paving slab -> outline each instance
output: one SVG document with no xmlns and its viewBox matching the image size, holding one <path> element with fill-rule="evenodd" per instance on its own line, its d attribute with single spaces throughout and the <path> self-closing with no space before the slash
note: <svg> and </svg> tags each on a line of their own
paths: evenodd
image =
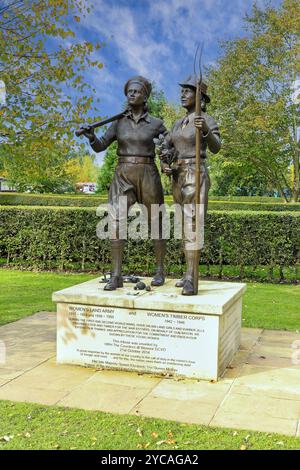
<svg viewBox="0 0 300 470">
<path fill-rule="evenodd" d="M 279 355 L 274 355 L 263 353 L 252 352 L 247 359 L 247 363 L 251 365 L 255 365 L 264 367 L 283 368 L 283 369 L 290 368 L 299 368 L 298 364 L 293 365 L 292 358 L 292 351 L 290 357 L 282 357 Z"/>
<path fill-rule="evenodd" d="M 217 383 L 188 381 L 189 380 L 179 381 L 164 379 L 153 390 L 141 403 L 132 410 L 132 414 L 168 419 L 177 421 L 208 425 L 221 402 L 229 391 L 230 385 L 221 381 Z"/>
<path fill-rule="evenodd" d="M 7 354 L 6 364 L 3 368 L 15 369 L 25 371 L 29 370 L 44 362 L 48 360 L 53 353 L 50 353 L 46 351 L 41 352 L 37 352 L 31 351 L 24 347 L 23 353 L 20 349 L 12 354 Z"/>
<path fill-rule="evenodd" d="M 229 366 L 226 368 L 225 372 L 222 377 L 222 380 L 229 379 L 234 379 L 240 376 L 240 375 L 245 364 L 246 363 L 249 356 L 250 352 L 249 350 L 239 350 L 235 355 Z"/>
<path fill-rule="evenodd" d="M 263 329 L 249 328 L 242 328 L 241 331 L 241 337 L 240 350 L 251 350 L 252 348 L 257 342 L 261 336 Z"/>
<path fill-rule="evenodd" d="M 150 392 L 155 384 L 162 380 L 159 378 L 155 379 L 149 378 L 145 376 L 142 381 L 135 373 L 130 373 L 132 380 L 125 378 L 122 372 L 112 373 L 110 381 L 100 373 L 96 372 L 91 378 L 75 389 L 63 399 L 59 401 L 58 405 L 68 407 L 73 407 L 91 410 L 100 410 L 106 412 L 126 414 Z"/>
<path fill-rule="evenodd" d="M 291 357 L 294 351 L 290 344 L 285 344 L 273 342 L 271 343 L 267 342 L 265 343 L 257 343 L 253 348 L 253 352 L 261 356 L 272 356 L 291 359 Z"/>
<path fill-rule="evenodd" d="M 6 347 L 6 363 L 0 365 L 0 399 L 61 406 L 153 417 L 182 422 L 278 433 L 300 437 L 300 365 L 292 361 L 292 355 L 295 350 L 291 345 L 300 338 L 298 333 L 282 331 L 243 328 L 241 347 L 223 376 L 218 382 L 169 378 L 154 375 L 120 371 L 91 369 L 78 366 L 56 364 L 56 314 L 43 312 L 16 322 L 0 327 L 0 340 L 4 342 Z"/>
<path fill-rule="evenodd" d="M 48 361 L 43 363 L 14 379 L 14 385 L 18 387 L 24 387 L 24 389 L 30 388 L 46 390 L 52 390 L 69 392 L 95 374 L 96 370 L 74 366 L 63 366 L 57 367 L 55 364 Z"/>
<path fill-rule="evenodd" d="M 25 372 L 22 370 L 6 368 L 0 368 L 0 379 L 8 381 L 14 379 L 19 376 L 23 374 Z"/>
<path fill-rule="evenodd" d="M 253 430 L 265 432 L 273 432 L 290 435 L 296 435 L 298 421 L 300 410 L 300 400 L 295 401 L 291 400 L 274 398 L 260 394 L 245 395 L 232 392 L 222 404 L 214 417 L 210 423 L 211 426 Z"/>
<path fill-rule="evenodd" d="M 5 384 L 10 380 L 8 379 L 0 378 L 0 387 Z"/>
<path fill-rule="evenodd" d="M 54 405 L 66 395 L 66 391 L 60 391 L 56 390 L 27 387 L 16 385 L 12 380 L 9 383 L 0 387 L 0 400 L 7 400 L 25 402 L 35 403 L 47 405 Z"/>
<path fill-rule="evenodd" d="M 273 342 L 269 342 L 257 343 L 253 348 L 253 352 L 263 356 L 276 356 L 278 357 L 291 359 L 292 356 L 295 350 L 292 346 L 291 344 L 285 343 L 276 343 L 276 341 L 271 341 Z"/>
<path fill-rule="evenodd" d="M 279 330 L 272 330 L 266 329 L 262 331 L 261 336 L 261 340 L 268 339 L 268 340 L 272 339 L 276 339 L 276 341 L 283 342 L 291 342 L 298 339 L 300 340 L 300 331 L 295 332 L 291 331 Z"/>
<path fill-rule="evenodd" d="M 288 368 L 282 369 L 270 368 L 266 368 L 249 365 L 245 365 L 239 377 L 235 381 L 232 388 L 232 393 L 237 393 L 241 394 L 258 396 L 260 394 L 275 398 L 281 398 L 299 401 L 300 399 L 300 368 Z"/>
</svg>

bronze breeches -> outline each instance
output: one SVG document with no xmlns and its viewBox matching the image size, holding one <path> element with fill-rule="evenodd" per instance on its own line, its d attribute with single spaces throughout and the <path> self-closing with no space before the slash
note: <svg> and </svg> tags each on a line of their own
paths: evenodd
<svg viewBox="0 0 300 470">
<path fill-rule="evenodd" d="M 195 180 L 195 163 L 181 163 L 179 159 L 177 166 L 175 162 L 176 168 L 177 168 L 173 174 L 173 181 L 172 186 L 174 202 L 180 204 L 182 208 L 182 214 L 184 215 L 186 223 L 195 228 L 194 212 L 195 194 L 196 187 Z M 207 211 L 208 201 L 208 194 L 210 186 L 210 180 L 207 168 L 205 162 L 201 162 L 200 171 L 201 175 L 200 182 L 200 210 L 202 225 L 201 229 L 204 229 L 204 222 Z M 195 236 L 191 233 L 189 234 L 183 234 L 183 238 L 185 249 L 192 249 L 189 244 L 195 242 Z"/>
<path fill-rule="evenodd" d="M 164 199 L 163 190 L 159 173 L 154 161 L 150 163 L 137 163 L 119 162 L 116 168 L 109 192 L 109 203 L 115 209 L 112 215 L 118 229 L 121 217 L 127 218 L 129 210 L 136 202 L 145 206 L 148 213 L 148 223 L 150 223 L 151 209 L 151 204 L 164 204 Z M 127 213 L 119 213 L 119 206 L 120 197 L 127 197 Z"/>
</svg>

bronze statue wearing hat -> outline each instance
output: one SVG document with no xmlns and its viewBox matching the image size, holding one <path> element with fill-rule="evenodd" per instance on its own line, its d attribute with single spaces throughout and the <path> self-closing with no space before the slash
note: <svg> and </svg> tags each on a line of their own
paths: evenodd
<svg viewBox="0 0 300 470">
<path fill-rule="evenodd" d="M 112 272 L 111 278 L 104 288 L 106 290 L 112 290 L 124 286 L 121 271 L 124 242 L 119 232 L 120 220 L 120 215 L 118 211 L 120 196 L 127 196 L 127 209 L 137 202 L 146 206 L 149 216 L 151 212 L 151 204 L 164 204 L 163 191 L 159 173 L 155 163 L 155 146 L 153 139 L 167 132 L 162 120 L 149 115 L 147 109 L 147 101 L 151 92 L 151 83 L 145 78 L 141 76 L 135 76 L 127 81 L 124 87 L 124 91 L 129 105 L 123 115 L 113 122 L 109 128 L 101 138 L 96 137 L 92 127 L 82 133 L 90 140 L 91 146 L 95 152 L 100 152 L 106 149 L 115 139 L 118 144 L 118 162 L 109 192 L 109 203 L 115 209 L 116 239 L 111 240 Z M 154 248 L 156 260 L 156 272 L 151 284 L 155 286 L 163 285 L 165 279 L 163 265 L 165 253 L 165 243 L 160 234 L 160 238 L 154 241 Z"/>
<path fill-rule="evenodd" d="M 193 207 L 195 199 L 195 157 L 196 153 L 195 144 L 195 127 L 200 128 L 202 132 L 200 155 L 200 199 L 201 203 L 204 207 L 204 215 L 206 214 L 208 201 L 208 193 L 210 186 L 210 180 L 206 164 L 207 148 L 213 153 L 217 153 L 221 146 L 219 129 L 213 118 L 206 113 L 206 105 L 211 101 L 207 93 L 207 86 L 203 81 L 201 84 L 201 107 L 202 111 L 201 116 L 195 116 L 197 77 L 189 76 L 184 82 L 180 83 L 181 89 L 181 101 L 182 105 L 187 111 L 185 117 L 176 121 L 169 134 L 162 139 L 164 142 L 164 148 L 168 149 L 165 155 L 169 152 L 173 153 L 174 157 L 174 161 L 171 168 L 163 153 L 161 154 L 162 167 L 162 171 L 169 175 L 172 175 L 172 188 L 174 201 L 180 204 L 186 221 L 195 228 L 195 223 Z M 192 248 L 194 241 L 194 233 L 183 237 L 183 242 L 187 269 L 185 275 L 180 281 L 176 283 L 176 287 L 182 287 L 182 295 L 193 295 L 197 293 L 194 290 L 195 252 Z"/>
</svg>

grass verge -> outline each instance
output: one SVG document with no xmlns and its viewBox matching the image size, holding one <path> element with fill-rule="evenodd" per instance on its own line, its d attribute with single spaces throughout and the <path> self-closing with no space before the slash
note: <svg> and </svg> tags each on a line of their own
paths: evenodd
<svg viewBox="0 0 300 470">
<path fill-rule="evenodd" d="M 204 426 L 185 424 L 149 418 L 144 418 L 128 415 L 122 416 L 99 412 L 37 405 L 4 401 L 0 401 L 0 449 L 74 449 L 128 450 L 149 449 L 161 450 L 165 449 L 198 450 L 233 449 L 237 450 L 256 449 L 300 449 L 300 439 L 281 435 L 228 429 L 212 428 Z"/>
</svg>

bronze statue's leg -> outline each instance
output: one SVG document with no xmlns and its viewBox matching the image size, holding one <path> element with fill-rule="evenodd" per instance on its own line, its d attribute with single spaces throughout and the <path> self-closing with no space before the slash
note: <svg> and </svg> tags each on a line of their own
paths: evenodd
<svg viewBox="0 0 300 470">
<path fill-rule="evenodd" d="M 183 282 L 179 282 L 178 284 L 183 287 L 182 295 L 194 295 L 194 289 L 193 282 L 194 276 L 193 274 L 196 260 L 195 259 L 195 251 L 190 249 L 191 245 L 195 242 L 195 219 L 192 215 L 191 206 L 194 202 L 195 192 L 195 178 L 194 165 L 191 165 L 182 169 L 182 177 L 179 182 L 181 187 L 183 210 L 186 216 L 186 221 L 192 229 L 192 232 L 189 237 L 184 236 L 183 241 L 187 270 Z M 201 174 L 200 201 L 204 206 L 204 216 L 206 215 L 208 202 L 208 194 L 210 183 L 209 175 L 205 166 L 201 164 Z"/>
<path fill-rule="evenodd" d="M 104 290 L 114 290 L 120 287 L 123 287 L 123 281 L 121 273 L 122 260 L 123 254 L 124 244 L 124 240 L 111 240 L 111 251 L 112 273 L 109 282 L 105 285 Z"/>
<path fill-rule="evenodd" d="M 185 254 L 187 270 L 186 271 L 184 285 L 183 283 L 182 295 L 194 295 L 194 288 L 193 284 L 194 274 L 195 256 L 195 252 L 190 250 L 185 250 Z"/>
<path fill-rule="evenodd" d="M 163 285 L 165 281 L 164 268 L 164 261 L 166 250 L 166 241 L 164 240 L 153 240 L 154 245 L 154 249 L 156 261 L 156 271 L 151 283 L 152 286 L 159 286 Z"/>
<path fill-rule="evenodd" d="M 195 251 L 188 248 L 195 243 L 195 219 L 193 216 L 193 206 L 195 190 L 195 186 L 189 182 L 183 189 L 183 197 L 186 205 L 183 210 L 186 216 L 185 221 L 189 226 L 192 233 L 185 235 L 184 233 L 184 238 L 183 243 L 184 247 L 184 251 L 186 262 L 186 270 L 185 279 L 183 284 L 182 295 L 194 295 L 194 287 L 193 282 L 194 278 L 195 256 Z"/>
<path fill-rule="evenodd" d="M 116 239 L 111 239 L 111 255 L 112 271 L 111 278 L 104 288 L 104 290 L 114 290 L 120 287 L 123 287 L 123 281 L 121 273 L 123 253 L 124 250 L 125 240 L 120 239 L 120 219 L 127 219 L 128 212 L 130 208 L 136 201 L 133 184 L 130 179 L 130 168 L 124 164 L 119 164 L 116 169 L 115 175 L 110 188 L 109 197 L 109 201 L 112 207 L 110 216 L 112 219 L 116 229 Z M 124 213 L 120 213 L 119 200 L 121 196 L 127 198 L 127 211 Z"/>
<path fill-rule="evenodd" d="M 175 203 L 181 205 L 182 218 L 184 214 L 184 203 L 187 199 L 182 189 L 186 183 L 186 179 L 187 167 L 181 167 L 173 174 L 172 181 L 172 187 L 173 199 Z M 176 282 L 175 287 L 183 288 L 186 280 L 186 272 L 184 272 L 182 278 Z M 182 235 L 182 246 L 184 252 L 185 241 L 184 236 L 184 232 Z M 182 227 L 183 229 L 183 224 Z"/>
<path fill-rule="evenodd" d="M 164 261 L 166 250 L 166 240 L 162 239 L 162 214 L 158 214 L 158 216 L 152 217 L 152 204 L 164 204 L 164 199 L 163 190 L 158 170 L 155 164 L 145 164 L 143 174 L 139 183 L 139 187 L 137 188 L 138 202 L 140 202 L 146 206 L 148 213 L 148 219 L 149 229 L 151 223 L 156 223 L 159 231 L 159 239 L 153 239 L 156 264 L 156 271 L 151 283 L 152 286 L 159 286 L 163 285 L 165 281 L 164 266 Z"/>
<path fill-rule="evenodd" d="M 172 187 L 173 199 L 176 204 L 180 204 L 181 206 L 181 211 L 183 217 L 183 202 L 181 187 L 180 183 L 181 177 L 181 171 L 179 170 L 173 175 L 172 182 Z M 184 286 L 186 273 L 184 271 L 184 273 L 181 279 L 175 283 L 175 287 L 181 288 Z"/>
</svg>

